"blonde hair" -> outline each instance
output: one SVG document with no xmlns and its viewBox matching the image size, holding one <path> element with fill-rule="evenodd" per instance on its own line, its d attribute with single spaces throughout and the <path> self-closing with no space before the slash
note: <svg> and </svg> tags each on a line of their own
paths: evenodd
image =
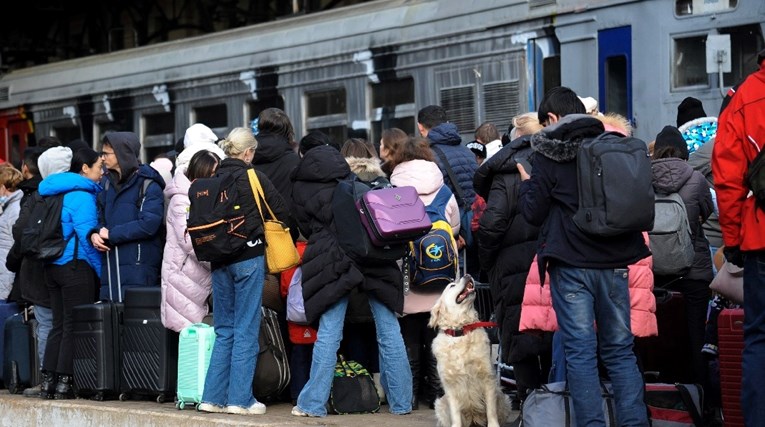
<svg viewBox="0 0 765 427">
<path fill-rule="evenodd" d="M 535 134 L 544 128 L 539 122 L 537 112 L 527 112 L 513 117 L 512 122 L 513 128 L 510 137 L 513 140 L 521 136 Z"/>
<path fill-rule="evenodd" d="M 21 172 L 12 166 L 8 165 L 0 166 L 0 184 L 4 185 L 8 191 L 16 191 L 19 184 L 23 179 L 23 176 Z"/>
<path fill-rule="evenodd" d="M 250 129 L 242 127 L 236 127 L 230 131 L 226 138 L 220 141 L 218 144 L 221 149 L 228 157 L 237 157 L 249 149 L 257 149 L 258 142 Z"/>
<path fill-rule="evenodd" d="M 605 127 L 606 131 L 616 131 L 622 133 L 626 136 L 632 136 L 632 126 L 627 118 L 617 113 L 610 112 L 603 115 L 599 115 L 595 117 L 601 120 Z"/>
</svg>

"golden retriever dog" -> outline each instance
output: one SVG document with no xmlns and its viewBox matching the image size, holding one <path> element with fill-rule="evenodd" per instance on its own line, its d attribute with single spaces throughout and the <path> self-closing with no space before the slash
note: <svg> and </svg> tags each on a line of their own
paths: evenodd
<svg viewBox="0 0 765 427">
<path fill-rule="evenodd" d="M 484 327 L 488 326 L 479 320 L 478 314 L 474 307 L 475 289 L 472 277 L 468 275 L 448 285 L 432 309 L 429 326 L 439 328 L 438 333 L 432 343 L 432 351 L 437 361 L 437 368 L 445 394 L 434 403 L 438 425 L 445 427 L 466 427 L 476 425 L 492 427 L 498 427 L 506 421 L 510 414 L 510 401 L 500 389 L 498 378 L 491 362 L 490 341 Z"/>
</svg>

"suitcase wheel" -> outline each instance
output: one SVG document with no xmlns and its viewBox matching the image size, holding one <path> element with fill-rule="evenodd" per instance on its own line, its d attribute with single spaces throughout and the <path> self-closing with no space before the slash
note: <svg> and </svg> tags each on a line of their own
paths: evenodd
<svg viewBox="0 0 765 427">
<path fill-rule="evenodd" d="M 93 396 L 93 400 L 98 401 L 104 401 L 104 393 L 102 392 L 98 392 Z"/>
<path fill-rule="evenodd" d="M 156 399 L 157 403 L 161 404 L 165 402 L 166 400 L 165 396 L 163 395 L 158 395 Z"/>
<path fill-rule="evenodd" d="M 129 400 L 129 395 L 126 393 L 121 393 L 119 396 L 119 401 L 125 401 Z"/>
<path fill-rule="evenodd" d="M 184 402 L 179 402 L 181 401 L 175 403 L 177 404 L 175 405 L 177 409 L 182 410 L 186 407 L 185 406 Z"/>
</svg>

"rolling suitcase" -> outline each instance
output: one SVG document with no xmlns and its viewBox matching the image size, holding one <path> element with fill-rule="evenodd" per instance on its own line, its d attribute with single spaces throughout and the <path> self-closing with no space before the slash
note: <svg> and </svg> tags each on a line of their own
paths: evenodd
<svg viewBox="0 0 765 427">
<path fill-rule="evenodd" d="M 736 309 L 725 309 L 719 314 L 718 321 L 719 364 L 723 419 L 726 427 L 744 427 L 744 420 L 741 405 L 742 357 L 744 346 L 743 334 L 744 310 L 740 308 Z"/>
<path fill-rule="evenodd" d="M 656 314 L 658 329 L 658 336 L 635 338 L 634 347 L 638 362 L 648 382 L 693 384 L 693 375 L 686 350 L 690 347 L 687 331 L 686 311 L 684 298 L 681 293 L 660 288 L 655 288 L 654 293 L 656 300 Z"/>
<path fill-rule="evenodd" d="M 178 356 L 178 333 L 164 327 L 160 318 L 161 287 L 147 287 L 126 289 L 125 296 L 121 340 L 121 383 L 123 390 L 119 400 L 125 400 L 130 397 L 149 396 L 156 399 L 157 403 L 163 403 L 168 397 L 172 399 L 175 394 Z"/>
<path fill-rule="evenodd" d="M 177 400 L 176 407 L 182 410 L 188 404 L 196 405 L 201 402 L 207 372 L 215 340 L 214 328 L 204 323 L 197 323 L 188 326 L 181 331 L 178 344 Z"/>
<path fill-rule="evenodd" d="M 15 394 L 21 393 L 26 388 L 36 385 L 39 381 L 39 358 L 37 350 L 37 342 L 35 338 L 35 320 L 29 316 L 32 308 L 26 308 L 21 313 L 17 313 L 6 320 L 4 327 L 3 346 L 3 378 L 10 393 Z"/>
<path fill-rule="evenodd" d="M 253 383 L 253 394 L 260 402 L 272 402 L 278 400 L 289 384 L 290 380 L 289 360 L 287 355 L 276 312 L 266 307 L 261 307 L 262 316 L 259 335 L 259 351 Z"/>
<path fill-rule="evenodd" d="M 119 270 L 117 270 L 118 295 L 116 303 L 112 294 L 109 301 L 101 302 L 76 306 L 73 310 L 73 337 L 74 341 L 73 362 L 75 393 L 80 397 L 101 400 L 118 397 L 121 391 L 120 380 L 120 352 L 123 305 L 121 301 L 121 286 Z M 111 283 L 111 267 L 107 256 L 107 265 L 108 279 Z M 115 247 L 117 263 L 119 265 L 119 250 Z M 112 287 L 109 283 L 110 295 Z"/>
<path fill-rule="evenodd" d="M 0 301 L 0 333 L 3 333 L 6 320 L 10 318 L 13 315 L 20 312 L 20 307 L 14 302 Z M 4 348 L 4 339 L 0 336 L 0 387 L 6 387 L 4 381 L 4 376 L 2 366 L 3 366 Z"/>
</svg>

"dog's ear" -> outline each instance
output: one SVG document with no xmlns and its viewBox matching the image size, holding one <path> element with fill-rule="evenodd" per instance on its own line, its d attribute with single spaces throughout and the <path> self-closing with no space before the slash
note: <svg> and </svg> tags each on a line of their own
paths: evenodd
<svg viewBox="0 0 765 427">
<path fill-rule="evenodd" d="M 442 302 L 442 298 L 439 298 L 436 302 L 431 310 L 430 321 L 429 319 L 428 327 L 437 328 L 440 319 L 442 308 L 443 303 Z"/>
</svg>

